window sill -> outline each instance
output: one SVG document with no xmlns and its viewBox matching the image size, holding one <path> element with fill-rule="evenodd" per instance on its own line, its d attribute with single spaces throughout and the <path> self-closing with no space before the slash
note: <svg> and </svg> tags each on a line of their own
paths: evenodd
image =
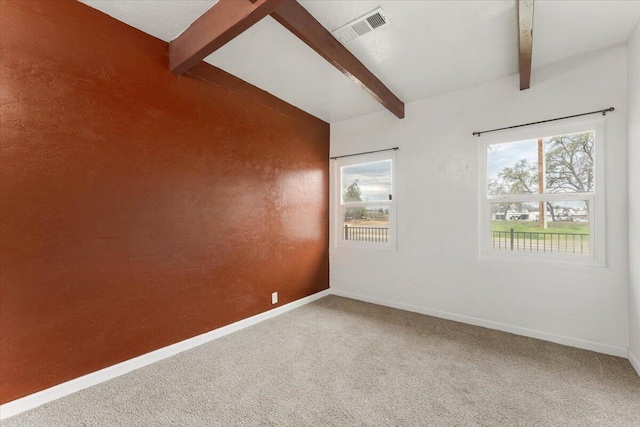
<svg viewBox="0 0 640 427">
<path fill-rule="evenodd" d="M 355 249 L 362 249 L 382 251 L 397 251 L 397 247 L 395 245 L 387 244 L 382 245 L 378 244 L 355 244 L 357 243 L 350 244 L 346 244 L 342 242 L 335 245 L 336 248 Z"/>
<path fill-rule="evenodd" d="M 582 267 L 588 267 L 607 268 L 606 261 L 597 260 L 590 256 L 582 255 L 563 255 L 548 253 L 517 253 L 502 251 L 491 251 L 481 252 L 479 256 L 480 261 L 492 261 L 525 264 L 554 264 L 575 266 Z"/>
</svg>

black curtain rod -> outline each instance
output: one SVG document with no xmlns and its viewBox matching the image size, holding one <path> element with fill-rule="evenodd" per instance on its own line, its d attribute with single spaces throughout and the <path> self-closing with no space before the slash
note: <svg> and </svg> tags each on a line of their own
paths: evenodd
<svg viewBox="0 0 640 427">
<path fill-rule="evenodd" d="M 396 151 L 400 148 L 398 147 L 394 147 L 392 148 L 379 150 L 364 152 L 351 154 L 339 156 L 331 157 L 329 158 L 333 160 L 340 158 L 355 156 L 360 155 L 375 153 L 379 152 L 392 151 Z"/>
<path fill-rule="evenodd" d="M 578 117 L 588 115 L 600 113 L 604 116 L 608 112 L 613 112 L 615 109 L 611 107 L 607 109 L 600 110 L 579 114 L 557 118 L 551 119 L 535 122 L 518 125 L 477 132 L 473 132 L 473 135 L 480 137 L 482 133 L 487 133 L 516 128 L 538 124 L 550 122 L 560 120 Z"/>
</svg>

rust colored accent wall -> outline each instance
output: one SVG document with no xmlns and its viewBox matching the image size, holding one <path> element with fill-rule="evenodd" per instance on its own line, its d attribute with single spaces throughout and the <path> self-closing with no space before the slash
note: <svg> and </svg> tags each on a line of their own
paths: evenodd
<svg viewBox="0 0 640 427">
<path fill-rule="evenodd" d="M 215 70 L 204 77 L 175 76 L 167 70 L 167 44 L 74 1 L 32 1 L 4 0 L 0 2 L 1 79 L 0 116 L 1 147 L 0 166 L 1 263 L 0 268 L 0 403 L 4 403 L 102 368 L 271 309 L 271 291 L 278 291 L 281 305 L 328 288 L 328 124 Z"/>
</svg>

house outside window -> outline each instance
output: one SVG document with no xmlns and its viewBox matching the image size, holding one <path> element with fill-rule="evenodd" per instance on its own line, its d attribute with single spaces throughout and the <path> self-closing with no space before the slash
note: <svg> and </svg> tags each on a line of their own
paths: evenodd
<svg viewBox="0 0 640 427">
<path fill-rule="evenodd" d="M 480 231 L 480 256 L 516 259 L 531 259 L 582 264 L 604 264 L 604 174 L 603 168 L 604 120 L 541 128 L 483 139 L 480 149 Z"/>
</svg>

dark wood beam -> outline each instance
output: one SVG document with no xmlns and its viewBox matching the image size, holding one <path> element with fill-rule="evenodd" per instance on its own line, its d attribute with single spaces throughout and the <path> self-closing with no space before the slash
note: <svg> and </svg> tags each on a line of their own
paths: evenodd
<svg viewBox="0 0 640 427">
<path fill-rule="evenodd" d="M 533 28 L 534 0 L 517 0 L 518 34 L 519 60 L 520 90 L 530 89 L 532 54 Z"/>
<path fill-rule="evenodd" d="M 215 5 L 196 20 L 179 36 L 169 44 L 169 66 L 172 73 L 181 74 L 197 64 L 206 57 L 227 43 L 260 20 L 268 15 L 285 2 L 285 0 L 220 0 Z"/>
<path fill-rule="evenodd" d="M 288 0 L 272 13 L 272 17 L 289 30 L 329 62 L 344 74 L 364 89 L 379 102 L 399 118 L 404 118 L 404 103 L 399 99 L 370 71 L 352 54 L 302 6 L 295 0 Z"/>
</svg>

